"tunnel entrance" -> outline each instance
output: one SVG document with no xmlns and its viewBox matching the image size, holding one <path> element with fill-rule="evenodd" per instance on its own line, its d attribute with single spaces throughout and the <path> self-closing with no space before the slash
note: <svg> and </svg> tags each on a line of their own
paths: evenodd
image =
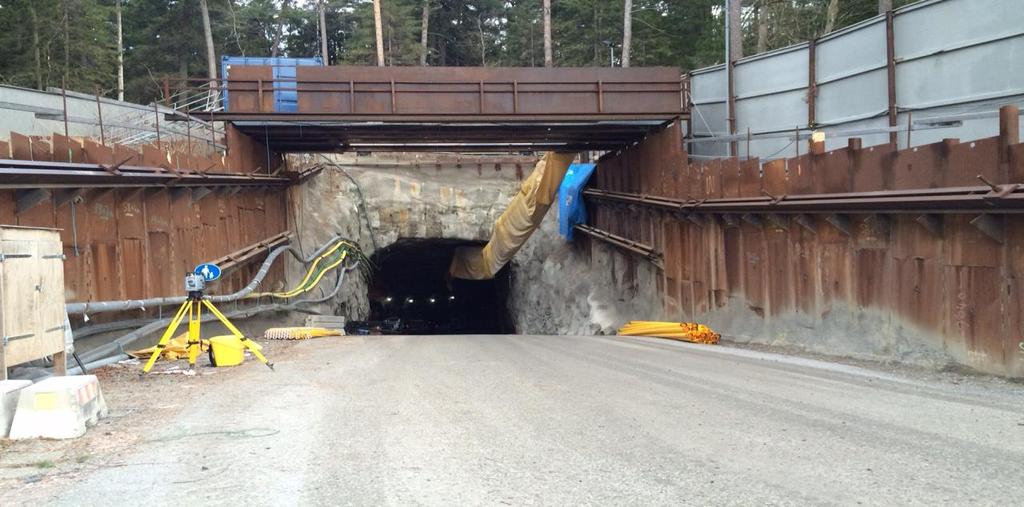
<svg viewBox="0 0 1024 507">
<path fill-rule="evenodd" d="M 507 302 L 510 284 L 509 267 L 504 267 L 494 279 L 482 281 L 452 279 L 448 278 L 448 269 L 456 248 L 462 246 L 481 246 L 482 242 L 440 239 L 402 239 L 370 256 L 374 267 L 369 290 L 370 314 L 369 321 L 353 323 L 352 332 L 366 334 L 407 334 L 418 335 L 441 334 L 507 334 L 515 332 Z"/>
</svg>

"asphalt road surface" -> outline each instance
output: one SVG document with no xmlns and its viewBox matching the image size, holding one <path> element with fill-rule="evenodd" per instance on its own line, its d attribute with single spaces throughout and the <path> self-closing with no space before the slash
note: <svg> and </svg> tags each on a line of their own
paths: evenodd
<svg viewBox="0 0 1024 507">
<path fill-rule="evenodd" d="M 1024 386 L 990 379 L 955 382 L 934 378 L 899 376 L 853 367 L 719 346 L 701 346 L 644 338 L 515 336 L 440 336 L 432 337 L 352 337 L 296 343 L 272 373 L 251 360 L 214 388 L 181 395 L 182 410 L 170 420 L 152 421 L 154 435 L 133 448 L 122 466 L 100 468 L 75 481 L 55 501 L 67 505 L 157 504 L 296 505 L 525 505 L 626 504 L 635 505 L 894 504 L 1024 505 Z"/>
</svg>

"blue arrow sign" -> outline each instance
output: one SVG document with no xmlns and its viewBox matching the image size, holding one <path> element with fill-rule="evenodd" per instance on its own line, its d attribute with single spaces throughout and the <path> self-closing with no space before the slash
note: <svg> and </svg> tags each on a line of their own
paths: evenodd
<svg viewBox="0 0 1024 507">
<path fill-rule="evenodd" d="M 204 277 L 205 281 L 210 282 L 218 279 L 221 275 L 221 269 L 216 264 L 208 263 L 204 263 L 195 267 L 194 272 L 196 274 Z"/>
</svg>

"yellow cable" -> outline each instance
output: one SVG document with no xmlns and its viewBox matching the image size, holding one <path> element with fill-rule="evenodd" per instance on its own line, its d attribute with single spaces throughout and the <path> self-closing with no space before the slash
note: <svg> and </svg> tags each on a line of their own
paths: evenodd
<svg viewBox="0 0 1024 507">
<path fill-rule="evenodd" d="M 322 259 L 329 255 L 331 255 L 343 245 L 343 242 L 339 241 L 336 245 L 323 254 L 317 257 L 312 264 L 303 279 L 293 291 L 301 289 L 308 282 Z"/>
<path fill-rule="evenodd" d="M 320 262 L 325 258 L 333 254 L 344 245 L 353 246 L 349 241 L 339 240 L 336 245 L 316 258 L 311 265 L 303 279 L 296 287 L 286 292 L 270 293 L 266 292 L 249 294 L 246 298 L 255 298 L 269 296 L 281 298 L 290 298 L 308 291 L 318 283 L 326 272 L 332 269 L 342 262 L 348 255 L 347 251 L 343 253 L 339 260 L 324 269 L 312 284 L 307 285 L 314 272 L 316 272 Z"/>
<path fill-rule="evenodd" d="M 327 272 L 335 268 L 344 262 L 349 252 L 344 251 L 338 260 L 324 268 L 309 286 L 302 289 L 299 294 L 306 292 L 317 286 L 321 279 L 325 276 Z M 292 294 L 287 296 L 276 296 L 279 297 L 292 297 L 297 294 Z"/>
<path fill-rule="evenodd" d="M 297 288 L 287 292 L 271 293 L 261 294 L 268 296 L 285 299 L 293 297 L 307 292 L 316 286 L 325 275 L 329 271 L 341 264 L 347 258 L 348 253 L 347 251 L 342 253 L 338 260 L 327 266 L 319 273 L 312 283 L 305 287 Z"/>
</svg>

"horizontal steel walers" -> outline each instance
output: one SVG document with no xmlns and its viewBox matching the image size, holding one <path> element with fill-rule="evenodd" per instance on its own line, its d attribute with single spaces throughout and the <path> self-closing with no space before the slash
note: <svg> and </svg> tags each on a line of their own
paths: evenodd
<svg viewBox="0 0 1024 507">
<path fill-rule="evenodd" d="M 1014 184 L 994 187 L 986 186 L 907 190 L 774 196 L 766 195 L 758 197 L 695 199 L 679 199 L 624 192 L 590 189 L 584 191 L 584 197 L 598 200 L 651 207 L 673 212 L 700 213 L 899 213 L 907 212 L 948 213 L 1024 213 L 1024 187 Z"/>
</svg>

